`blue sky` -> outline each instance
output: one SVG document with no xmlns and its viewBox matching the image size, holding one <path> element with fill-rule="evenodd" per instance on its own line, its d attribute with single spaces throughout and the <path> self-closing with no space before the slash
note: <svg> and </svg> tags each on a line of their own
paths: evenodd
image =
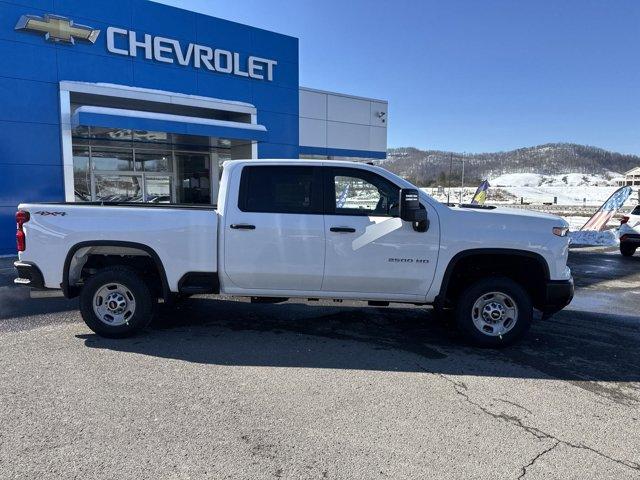
<svg viewBox="0 0 640 480">
<path fill-rule="evenodd" d="M 305 86 L 385 99 L 390 102 L 389 145 L 473 152 L 495 151 L 558 141 L 588 144 L 626 153 L 640 154 L 640 0 L 527 0 L 346 0 L 161 0 L 165 3 L 298 37 L 300 41 L 300 83 Z"/>
</svg>

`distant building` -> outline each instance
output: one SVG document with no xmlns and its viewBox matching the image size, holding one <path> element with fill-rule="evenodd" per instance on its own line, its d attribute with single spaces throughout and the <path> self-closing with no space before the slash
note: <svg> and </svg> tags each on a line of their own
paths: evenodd
<svg viewBox="0 0 640 480">
<path fill-rule="evenodd" d="M 640 186 L 640 166 L 626 172 L 624 177 L 615 179 L 617 184 L 620 186 Z"/>
</svg>

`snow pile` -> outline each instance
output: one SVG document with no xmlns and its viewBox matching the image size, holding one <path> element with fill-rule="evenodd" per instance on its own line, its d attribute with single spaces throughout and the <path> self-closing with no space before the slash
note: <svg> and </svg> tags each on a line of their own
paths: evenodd
<svg viewBox="0 0 640 480">
<path fill-rule="evenodd" d="M 617 246 L 619 242 L 618 238 L 614 230 L 606 230 L 601 232 L 593 231 L 569 231 L 570 245 L 575 246 Z"/>
</svg>

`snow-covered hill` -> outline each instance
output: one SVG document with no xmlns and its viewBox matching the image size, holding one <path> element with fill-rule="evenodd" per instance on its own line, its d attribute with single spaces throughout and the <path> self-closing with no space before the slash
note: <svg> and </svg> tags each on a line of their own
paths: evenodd
<svg viewBox="0 0 640 480">
<path fill-rule="evenodd" d="M 459 186 L 462 175 L 462 165 L 464 161 L 465 184 L 474 183 L 489 177 L 498 177 L 504 174 L 527 172 L 552 176 L 560 175 L 560 179 L 571 172 L 579 172 L 577 176 L 601 176 L 610 181 L 611 171 L 624 172 L 640 165 L 640 156 L 617 153 L 594 147 L 567 143 L 556 143 L 523 148 L 506 152 L 482 153 L 465 154 L 412 148 L 396 148 L 388 150 L 387 159 L 379 162 L 386 168 L 420 186 L 430 187 L 451 185 Z"/>
<path fill-rule="evenodd" d="M 612 178 L 620 176 L 614 172 L 607 172 L 607 174 L 589 175 L 578 173 L 573 173 L 550 175 L 545 175 L 529 173 L 513 173 L 501 175 L 489 180 L 491 187 L 503 189 L 503 190 L 527 203 L 556 203 L 560 205 L 598 205 L 604 202 L 617 188 Z"/>
</svg>

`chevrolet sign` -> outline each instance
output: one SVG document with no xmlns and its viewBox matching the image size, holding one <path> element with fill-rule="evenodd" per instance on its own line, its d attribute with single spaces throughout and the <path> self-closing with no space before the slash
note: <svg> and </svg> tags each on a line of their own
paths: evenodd
<svg viewBox="0 0 640 480">
<path fill-rule="evenodd" d="M 73 21 L 65 17 L 48 14 L 42 17 L 31 15 L 23 15 L 18 22 L 15 29 L 35 32 L 45 34 L 45 39 L 49 41 L 74 44 L 76 39 L 87 41 L 91 43 L 95 43 L 101 31 L 86 26 L 73 24 Z"/>
<path fill-rule="evenodd" d="M 140 36 L 134 31 L 113 27 L 107 27 L 107 48 L 110 53 L 126 56 L 135 57 L 140 53 L 147 59 L 170 64 L 176 63 L 183 66 L 192 66 L 199 69 L 204 68 L 211 71 L 262 80 L 273 81 L 274 68 L 278 61 L 251 56 L 242 61 L 239 53 L 221 49 L 214 49 L 210 47 L 192 43 L 184 45 L 178 40 L 146 34 Z"/>
<path fill-rule="evenodd" d="M 146 59 L 168 64 L 175 64 L 253 79 L 260 80 L 273 81 L 275 68 L 277 61 L 256 56 L 244 56 L 239 53 L 193 43 L 183 44 L 179 40 L 146 34 L 139 34 L 135 31 L 109 26 L 106 33 L 107 51 L 112 54 L 133 57 L 142 56 Z M 91 27 L 76 24 L 68 18 L 51 14 L 47 14 L 41 17 L 34 15 L 22 15 L 14 29 L 45 34 L 45 39 L 49 41 L 74 45 L 76 40 L 80 40 L 95 43 L 101 31 Z"/>
</svg>

